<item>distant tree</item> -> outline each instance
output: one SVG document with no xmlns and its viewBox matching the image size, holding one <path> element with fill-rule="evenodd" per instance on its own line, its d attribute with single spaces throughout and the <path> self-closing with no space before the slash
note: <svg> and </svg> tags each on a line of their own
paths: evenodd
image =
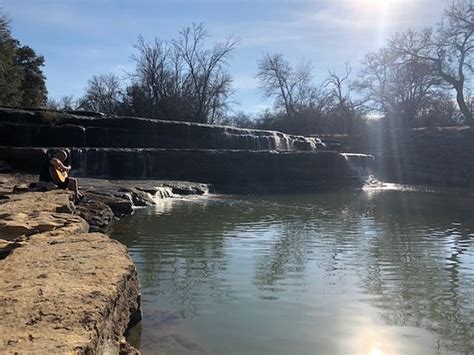
<svg viewBox="0 0 474 355">
<path fill-rule="evenodd" d="M 354 102 L 354 101 L 351 97 L 351 86 L 350 77 L 352 70 L 348 63 L 346 62 L 345 71 L 342 75 L 330 70 L 329 75 L 325 82 L 324 86 L 328 89 L 328 99 L 330 100 L 332 108 L 329 110 L 335 119 L 339 121 L 342 126 L 340 130 L 345 133 L 352 133 L 355 118 L 357 114 L 359 104 Z"/>
<path fill-rule="evenodd" d="M 331 98 L 324 85 L 314 86 L 312 78 L 312 67 L 310 63 L 303 61 L 295 66 L 291 64 L 280 54 L 267 54 L 258 61 L 258 71 L 256 76 L 260 83 L 260 87 L 265 97 L 275 99 L 274 106 L 275 112 L 267 111 L 258 120 L 261 128 L 281 130 L 285 132 L 299 134 L 308 134 L 317 132 L 322 130 L 330 106 Z"/>
<path fill-rule="evenodd" d="M 149 117 L 173 120 L 184 120 L 203 123 L 216 123 L 224 117 L 231 91 L 231 78 L 226 69 L 228 60 L 232 54 L 237 44 L 237 40 L 233 38 L 214 44 L 210 49 L 206 44 L 207 34 L 202 24 L 184 28 L 179 34 L 178 38 L 168 43 L 157 39 L 152 43 L 148 43 L 140 36 L 135 46 L 136 52 L 132 58 L 136 64 L 135 71 L 131 73 L 132 86 L 126 89 L 126 106 L 137 114 Z"/>
<path fill-rule="evenodd" d="M 67 111 L 74 110 L 78 109 L 78 104 L 76 100 L 75 100 L 73 96 L 63 96 L 58 100 L 52 99 L 54 98 L 49 98 L 46 104 L 46 108 L 57 110 Z"/>
<path fill-rule="evenodd" d="M 1 15 L 0 18 L 0 105 L 21 106 L 21 93 L 20 89 L 21 83 L 21 68 L 15 67 L 16 43 L 11 36 L 9 21 L 6 15 Z"/>
<path fill-rule="evenodd" d="M 235 49 L 238 40 L 231 37 L 222 42 L 214 44 L 211 50 L 205 47 L 205 40 L 208 36 L 202 24 L 198 25 L 194 24 L 190 27 L 187 27 L 182 30 L 177 40 L 173 41 L 172 43 L 178 57 L 182 58 L 186 66 L 185 80 L 183 80 L 183 84 L 191 87 L 191 94 L 194 99 L 194 106 L 192 112 L 194 122 L 213 123 L 217 122 L 223 115 L 227 106 L 227 101 L 231 93 L 230 87 L 232 80 L 229 74 L 226 70 L 227 61 Z"/>
<path fill-rule="evenodd" d="M 116 113 L 134 116 L 150 118 L 160 118 L 165 119 L 165 117 L 153 113 L 154 107 L 153 101 L 150 97 L 150 93 L 146 89 L 144 86 L 137 83 L 133 83 L 126 87 L 123 97 L 122 106 L 122 110 Z"/>
<path fill-rule="evenodd" d="M 42 72 L 41 68 L 44 64 L 44 60 L 43 56 L 38 56 L 33 49 L 27 46 L 20 46 L 18 41 L 17 44 L 16 56 L 14 65 L 21 68 L 22 78 L 20 88 L 22 95 L 22 99 L 21 106 L 28 107 L 39 107 L 44 105 L 47 100 L 47 92 L 45 78 Z"/>
<path fill-rule="evenodd" d="M 258 63 L 258 71 L 256 75 L 260 83 L 260 87 L 266 97 L 275 99 L 275 105 L 277 109 L 283 109 L 288 117 L 292 119 L 297 118 L 299 111 L 309 107 L 314 106 L 317 93 L 312 84 L 312 68 L 310 63 L 302 61 L 299 66 L 295 67 L 290 64 L 281 54 L 266 54 Z"/>
<path fill-rule="evenodd" d="M 219 124 L 242 128 L 256 128 L 257 124 L 257 122 L 253 117 L 246 113 L 242 111 L 240 111 L 235 114 L 224 118 L 219 122 Z"/>
<path fill-rule="evenodd" d="M 9 21 L 8 17 L 4 14 L 1 14 L 0 17 L 0 38 L 4 39 L 10 36 L 10 32 Z"/>
<path fill-rule="evenodd" d="M 108 74 L 104 75 L 95 75 L 88 81 L 84 96 L 79 99 L 78 108 L 84 110 L 101 112 L 107 114 L 115 114 L 119 113 L 122 102 L 122 95 L 120 85 L 120 79 L 114 74 Z"/>
<path fill-rule="evenodd" d="M 431 65 L 441 79 L 452 87 L 456 93 L 456 100 L 467 124 L 473 124 L 473 110 L 469 108 L 465 90 L 467 80 L 466 75 L 472 75 L 474 70 L 473 60 L 474 56 L 474 6 L 472 0 L 454 1 L 451 6 L 445 11 L 443 21 L 434 29 L 428 29 L 420 33 L 411 31 L 405 33 L 394 39 L 393 46 L 401 53 L 410 55 L 413 60 L 422 61 Z"/>
<path fill-rule="evenodd" d="M 136 66 L 134 72 L 130 75 L 133 83 L 131 87 L 127 88 L 127 100 L 129 109 L 133 110 L 137 115 L 152 118 L 166 118 L 180 120 L 182 114 L 178 113 L 180 111 L 185 111 L 181 101 L 180 72 L 182 66 L 179 60 L 168 43 L 155 38 L 154 43 L 147 43 L 140 35 L 134 47 L 137 52 L 132 57 Z"/>
<path fill-rule="evenodd" d="M 395 50 L 393 46 L 388 46 L 377 51 L 369 53 L 363 60 L 359 78 L 355 85 L 362 96 L 364 104 L 369 110 L 381 113 L 392 125 L 409 127 L 414 125 L 415 121 L 420 118 L 427 106 L 438 93 L 441 89 L 439 78 L 433 74 L 432 67 L 425 62 L 414 58 L 409 55 L 401 54 Z"/>
<path fill-rule="evenodd" d="M 431 96 L 422 109 L 420 119 L 414 122 L 414 126 L 424 127 L 437 126 L 450 126 L 460 124 L 463 120 L 462 115 L 457 108 L 457 106 L 450 93 L 446 91 L 438 91 L 436 94 Z"/>
<path fill-rule="evenodd" d="M 27 107 L 37 107 L 42 106 L 46 103 L 47 93 L 44 76 L 41 69 L 44 64 L 44 58 L 37 55 L 33 49 L 27 46 L 23 46 L 15 39 L 11 35 L 9 21 L 6 15 L 0 15 L 0 104 L 3 105 Z"/>
</svg>

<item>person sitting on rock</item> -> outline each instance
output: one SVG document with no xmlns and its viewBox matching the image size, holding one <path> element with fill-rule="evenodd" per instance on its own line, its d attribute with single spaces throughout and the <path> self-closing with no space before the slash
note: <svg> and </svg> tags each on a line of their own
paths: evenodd
<svg viewBox="0 0 474 355">
<path fill-rule="evenodd" d="M 79 192 L 78 181 L 74 178 L 68 176 L 68 174 L 71 169 L 69 156 L 66 150 L 59 150 L 53 155 L 48 152 L 47 156 L 42 165 L 39 176 L 40 182 L 50 183 L 54 184 L 57 188 L 64 189 L 68 189 L 73 192 L 76 201 L 83 197 L 83 194 Z"/>
</svg>

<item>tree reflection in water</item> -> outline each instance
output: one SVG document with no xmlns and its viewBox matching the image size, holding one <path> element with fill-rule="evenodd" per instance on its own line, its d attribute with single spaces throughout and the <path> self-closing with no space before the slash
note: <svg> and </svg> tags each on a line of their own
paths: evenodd
<svg viewBox="0 0 474 355">
<path fill-rule="evenodd" d="M 316 195 L 216 198 L 187 201 L 173 201 L 156 216 L 156 211 L 144 210 L 118 223 L 115 236 L 130 247 L 139 270 L 145 299 L 162 299 L 161 305 L 165 308 L 174 303 L 182 318 L 198 316 L 212 304 L 233 304 L 252 293 L 251 284 L 256 288 L 256 296 L 263 301 L 276 302 L 283 296 L 287 298 L 299 293 L 312 292 L 314 283 L 318 282 L 327 287 L 344 287 L 358 299 L 374 307 L 387 326 L 424 328 L 436 336 L 440 353 L 447 351 L 466 353 L 474 351 L 474 294 L 474 254 L 473 250 L 474 222 L 471 215 L 474 208 L 473 196 L 461 192 L 380 190 L 376 191 L 341 192 Z M 244 294 L 241 285 L 249 276 L 250 282 Z"/>
</svg>

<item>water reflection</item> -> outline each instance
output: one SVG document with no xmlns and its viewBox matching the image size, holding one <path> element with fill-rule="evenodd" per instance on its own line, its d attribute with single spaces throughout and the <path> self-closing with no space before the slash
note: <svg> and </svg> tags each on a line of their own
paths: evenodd
<svg viewBox="0 0 474 355">
<path fill-rule="evenodd" d="M 160 316 L 152 316 L 157 308 L 175 312 L 182 327 L 172 327 L 177 336 L 176 352 L 185 343 L 195 351 L 214 353 L 313 353 L 317 353 L 410 354 L 453 353 L 466 354 L 474 351 L 474 255 L 473 248 L 474 226 L 474 197 L 464 192 L 422 191 L 411 189 L 376 189 L 368 191 L 328 193 L 319 195 L 230 198 L 221 197 L 187 201 L 171 200 L 156 210 L 143 210 L 117 224 L 114 236 L 128 245 L 137 264 L 142 283 L 145 312 L 150 311 L 144 326 L 149 332 L 141 337 L 142 349 L 157 342 L 156 334 L 164 333 L 156 323 Z"/>
</svg>

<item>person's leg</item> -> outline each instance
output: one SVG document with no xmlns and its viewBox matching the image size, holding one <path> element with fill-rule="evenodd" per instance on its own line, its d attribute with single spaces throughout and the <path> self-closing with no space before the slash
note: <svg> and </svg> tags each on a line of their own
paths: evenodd
<svg viewBox="0 0 474 355">
<path fill-rule="evenodd" d="M 74 192 L 74 195 L 76 199 L 78 199 L 83 195 L 79 192 L 78 188 L 78 184 L 77 180 L 73 178 L 69 178 L 68 185 L 68 189 Z"/>
</svg>

